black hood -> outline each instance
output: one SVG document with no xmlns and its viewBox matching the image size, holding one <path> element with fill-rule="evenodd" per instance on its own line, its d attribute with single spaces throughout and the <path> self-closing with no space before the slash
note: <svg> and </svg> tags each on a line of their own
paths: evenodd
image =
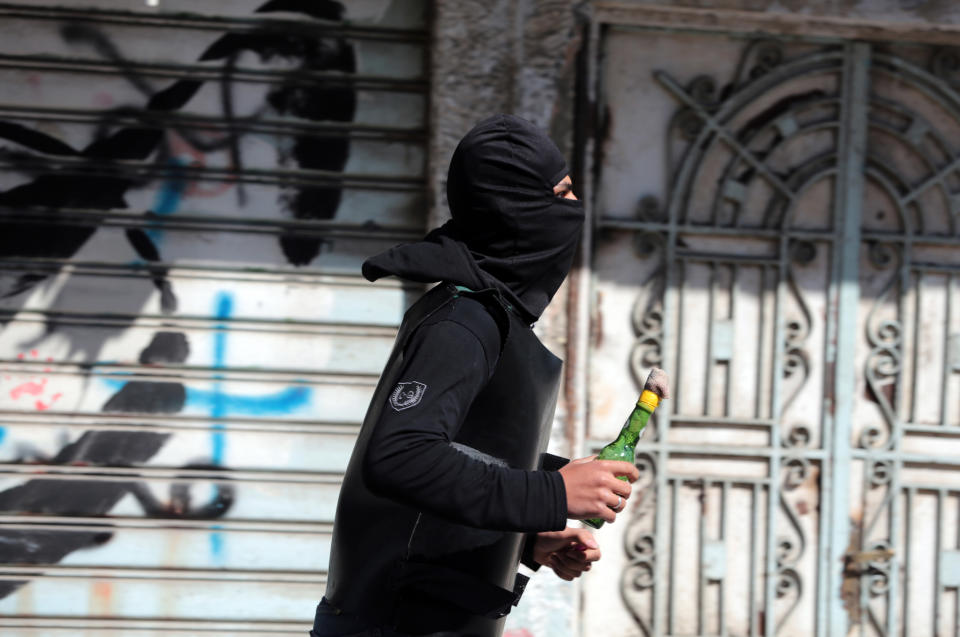
<svg viewBox="0 0 960 637">
<path fill-rule="evenodd" d="M 522 118 L 500 114 L 482 121 L 463 138 L 454 153 L 448 174 L 447 193 L 452 219 L 419 242 L 400 245 L 366 260 L 362 268 L 363 275 L 370 281 L 390 275 L 418 282 L 446 281 L 476 290 L 496 287 L 530 324 L 537 320 L 565 278 L 572 263 L 584 220 L 582 205 L 579 201 L 557 197 L 552 189 L 568 172 L 567 165 L 557 147 L 540 129 Z"/>
</svg>

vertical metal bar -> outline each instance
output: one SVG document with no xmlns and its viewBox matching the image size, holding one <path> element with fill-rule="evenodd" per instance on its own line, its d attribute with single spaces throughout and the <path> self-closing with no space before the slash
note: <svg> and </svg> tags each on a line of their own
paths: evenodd
<svg viewBox="0 0 960 637">
<path fill-rule="evenodd" d="M 669 581 L 667 593 L 668 607 L 666 634 L 674 634 L 675 607 L 674 601 L 675 599 L 674 591 L 676 566 L 676 545 L 675 540 L 676 534 L 670 534 L 671 541 L 670 545 L 669 564 Z M 671 500 L 670 525 L 670 529 L 676 529 L 678 501 L 679 495 L 679 486 L 677 480 L 670 481 L 672 495 Z"/>
<path fill-rule="evenodd" d="M 706 529 L 706 513 L 709 482 L 701 481 L 701 513 L 699 522 L 698 573 L 698 603 L 697 634 L 701 637 L 705 637 L 706 590 L 703 564 L 704 548 Z"/>
<path fill-rule="evenodd" d="M 922 271 L 916 270 L 916 291 L 914 297 L 914 327 L 912 354 L 912 369 L 913 375 L 911 393 L 911 404 L 909 422 L 916 422 L 917 418 L 918 374 L 920 327 L 921 304 L 920 300 L 923 277 Z"/>
<path fill-rule="evenodd" d="M 903 401 L 905 382 L 896 382 L 895 387 L 895 403 L 894 408 L 895 420 L 892 424 L 893 441 L 891 448 L 896 452 L 892 461 L 893 471 L 889 485 L 892 495 L 889 528 L 890 547 L 893 552 L 890 562 L 887 596 L 887 635 L 895 635 L 898 614 L 901 561 L 899 548 L 900 542 L 901 496 L 901 483 L 902 461 L 899 456 L 903 432 L 903 423 L 906 413 Z M 903 326 L 907 314 L 906 296 L 910 283 L 910 264 L 912 257 L 912 243 L 909 237 L 903 243 L 900 268 L 900 283 L 898 291 L 898 317 Z M 907 347 L 905 329 L 902 341 L 902 347 Z M 914 368 L 913 373 L 916 379 L 916 372 Z"/>
<path fill-rule="evenodd" d="M 724 404 L 723 416 L 730 417 L 730 408 L 733 390 L 734 366 L 736 348 L 732 347 L 730 357 L 726 364 L 726 374 Z M 728 318 L 733 325 L 735 315 L 736 281 L 738 273 L 738 264 L 730 264 L 730 271 L 729 297 L 728 312 Z"/>
<path fill-rule="evenodd" d="M 766 297 L 766 284 L 768 268 L 765 266 L 760 266 L 760 281 L 758 297 L 758 315 L 757 324 L 758 344 L 756 364 L 757 376 L 757 383 L 753 418 L 762 418 L 767 415 L 762 409 L 763 383 L 763 363 L 765 350 L 764 346 L 765 342 L 763 337 L 765 332 L 765 313 L 764 309 Z"/>
<path fill-rule="evenodd" d="M 849 619 L 843 606 L 842 589 L 845 551 L 849 535 L 849 469 L 851 458 L 851 422 L 855 382 L 857 315 L 859 299 L 860 215 L 864 191 L 864 175 L 867 138 L 869 97 L 870 44 L 862 42 L 847 44 L 843 70 L 838 173 L 834 196 L 834 209 L 838 219 L 837 258 L 834 263 L 833 280 L 837 298 L 833 309 L 836 325 L 833 367 L 832 408 L 833 422 L 829 468 L 833 483 L 829 495 L 831 523 L 827 563 L 822 565 L 831 571 L 828 635 L 832 637 L 846 637 Z"/>
<path fill-rule="evenodd" d="M 936 507 L 936 522 L 934 552 L 934 573 L 935 583 L 933 597 L 934 610 L 933 615 L 933 626 L 930 634 L 935 635 L 939 635 L 939 627 L 941 616 L 942 574 L 940 571 L 940 561 L 939 557 L 942 550 L 942 529 L 943 503 L 944 489 L 938 489 L 936 493 L 937 498 Z"/>
<path fill-rule="evenodd" d="M 948 383 L 952 373 L 951 370 L 952 366 L 950 342 L 951 338 L 952 310 L 952 291 L 954 275 L 951 273 L 947 275 L 946 294 L 946 314 L 944 324 L 944 355 L 942 375 L 941 380 L 940 413 L 940 424 L 945 427 L 949 426 L 948 421 Z"/>
<path fill-rule="evenodd" d="M 903 619 L 902 630 L 902 637 L 910 637 L 908 630 L 910 614 L 909 602 L 910 586 L 909 577 L 912 570 L 911 550 L 912 546 L 912 518 L 911 513 L 913 505 L 914 488 L 907 488 L 905 492 L 905 512 L 904 519 L 905 523 L 904 544 L 905 552 L 904 567 L 904 571 L 906 575 L 904 579 L 903 604 L 903 608 L 900 615 Z"/>
<path fill-rule="evenodd" d="M 955 605 L 954 628 L 954 637 L 960 637 L 960 585 L 955 590 Z M 957 530 L 956 534 L 957 538 L 955 544 L 955 549 L 960 551 L 960 491 L 957 494 L 957 508 L 958 512 L 957 519 Z"/>
<path fill-rule="evenodd" d="M 766 529 L 764 563 L 764 625 L 760 632 L 767 637 L 775 634 L 775 620 L 774 605 L 776 597 L 777 569 L 776 525 L 778 501 L 777 492 L 778 477 L 780 472 L 780 429 L 782 417 L 782 391 L 784 367 L 785 320 L 783 314 L 785 306 L 788 282 L 789 237 L 785 231 L 780 237 L 779 256 L 779 278 L 776 282 L 776 290 L 774 314 L 774 324 L 772 384 L 770 410 L 774 424 L 770 431 L 769 482 L 766 494 Z"/>
<path fill-rule="evenodd" d="M 865 550 L 866 531 L 865 527 L 868 517 L 868 490 L 870 466 L 872 462 L 868 456 L 863 463 L 862 480 L 861 484 L 865 486 L 861 491 L 860 506 L 863 513 L 862 525 L 859 527 L 857 551 L 861 551 Z M 869 587 L 865 585 L 862 574 L 859 585 L 860 599 L 859 598 L 860 610 L 858 614 L 859 620 L 858 620 L 861 636 L 864 632 L 864 626 L 867 622 L 867 617 L 869 598 Z"/>
<path fill-rule="evenodd" d="M 756 577 L 758 558 L 757 552 L 759 545 L 757 541 L 757 532 L 760 522 L 759 504 L 760 498 L 760 487 L 759 483 L 753 483 L 751 505 L 752 521 L 750 543 L 750 558 L 748 576 L 749 611 L 748 622 L 750 637 L 758 637 L 757 607 L 756 602 Z"/>
<path fill-rule="evenodd" d="M 723 571 L 724 577 L 718 582 L 718 607 L 719 635 L 722 637 L 727 637 L 727 633 L 726 624 L 724 616 L 725 602 L 725 583 L 729 573 L 728 564 L 725 564 Z M 727 535 L 725 531 L 726 526 L 727 514 L 726 516 L 729 493 L 730 481 L 724 481 L 720 484 L 722 485 L 720 512 L 719 533 L 719 540 L 725 543 Z M 723 558 L 726 558 L 726 550 Z"/>
<path fill-rule="evenodd" d="M 673 366 L 675 382 L 673 389 L 672 405 L 670 407 L 673 413 L 679 413 L 681 401 L 679 397 L 683 394 L 684 388 L 680 380 L 684 371 L 682 367 L 683 353 L 683 339 L 678 337 L 676 347 L 676 356 Z M 679 260 L 676 264 L 677 275 L 676 284 L 677 288 L 676 299 L 676 306 L 677 326 L 683 326 L 685 317 L 684 298 L 683 293 L 687 276 L 687 263 Z M 668 316 L 666 308 L 666 297 L 669 292 L 665 289 L 664 327 Z M 665 267 L 668 271 L 673 269 L 673 261 L 668 261 Z M 666 341 L 664 335 L 662 347 L 666 348 Z"/>
<path fill-rule="evenodd" d="M 718 263 L 712 260 L 709 265 L 710 269 L 710 276 L 708 288 L 707 331 L 707 340 L 706 349 L 707 357 L 704 380 L 703 415 L 709 415 L 712 398 L 712 380 L 715 363 L 714 341 L 713 334 L 716 319 L 715 314 L 715 303 Z"/>
<path fill-rule="evenodd" d="M 829 545 L 828 538 L 831 514 L 827 494 L 832 487 L 832 482 L 826 467 L 830 459 L 826 458 L 823 463 L 821 478 L 821 487 L 819 495 L 821 503 L 821 510 L 818 533 L 820 538 L 824 538 L 820 542 L 819 554 L 821 559 L 817 569 L 816 636 L 821 637 L 826 634 L 828 622 L 827 613 L 827 601 L 831 588 L 829 584 L 831 575 L 828 568 L 827 557 L 829 553 Z M 824 419 L 822 447 L 828 448 L 827 429 L 827 423 Z"/>
<path fill-rule="evenodd" d="M 955 606 L 954 629 L 953 633 L 955 637 L 960 637 L 960 587 L 955 590 Z"/>
<path fill-rule="evenodd" d="M 665 253 L 665 266 L 663 327 L 661 339 L 662 362 L 664 369 L 676 369 L 674 385 L 675 396 L 679 396 L 682 381 L 679 367 L 681 338 L 674 336 L 670 317 L 677 316 L 679 321 L 682 317 L 678 312 L 679 299 L 682 299 L 681 288 L 685 274 L 681 269 L 681 281 L 674 281 L 675 269 L 676 246 L 678 233 L 677 218 L 680 208 L 680 201 L 670 200 L 667 220 L 668 226 Z M 679 489 L 676 489 L 674 500 L 674 517 L 669 522 L 657 497 L 656 539 L 671 537 L 671 587 L 667 594 L 669 601 L 669 632 L 673 631 L 674 608 L 673 603 L 673 555 L 675 548 L 672 530 L 676 528 L 676 500 Z M 666 493 L 669 454 L 667 444 L 672 412 L 669 410 L 658 416 L 657 423 L 662 443 L 658 449 L 657 494 Z M 664 605 L 658 603 L 654 608 L 654 632 L 664 625 Z M 656 560 L 657 582 L 662 581 L 662 561 Z M 673 409 L 679 412 L 680 399 L 675 397 Z"/>
<path fill-rule="evenodd" d="M 891 636 L 895 633 L 897 616 L 896 607 L 898 602 L 900 562 L 898 546 L 900 537 L 899 528 L 899 521 L 901 517 L 900 506 L 900 482 L 901 460 L 893 460 L 893 473 L 888 487 L 893 495 L 890 506 L 890 514 L 888 522 L 888 533 L 892 554 L 889 565 L 889 576 L 887 590 L 886 634 Z M 896 426 L 899 428 L 899 418 Z"/>
<path fill-rule="evenodd" d="M 960 585 L 955 590 L 954 637 L 960 637 Z M 957 518 L 956 535 L 955 550 L 960 550 L 960 491 L 957 494 L 957 509 L 958 513 Z"/>
</svg>

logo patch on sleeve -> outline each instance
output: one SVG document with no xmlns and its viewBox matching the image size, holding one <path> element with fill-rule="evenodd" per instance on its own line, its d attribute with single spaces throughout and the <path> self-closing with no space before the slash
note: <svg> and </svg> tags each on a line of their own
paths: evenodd
<svg viewBox="0 0 960 637">
<path fill-rule="evenodd" d="M 400 382 L 391 393 L 389 401 L 391 406 L 397 411 L 401 411 L 419 405 L 428 385 L 414 381 L 410 382 Z"/>
</svg>

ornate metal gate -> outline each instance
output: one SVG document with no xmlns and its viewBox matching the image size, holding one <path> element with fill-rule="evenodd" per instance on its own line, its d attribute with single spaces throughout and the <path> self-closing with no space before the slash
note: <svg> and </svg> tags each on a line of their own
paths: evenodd
<svg viewBox="0 0 960 637">
<path fill-rule="evenodd" d="M 602 32 L 599 99 L 604 113 L 594 208 L 597 221 L 595 337 L 591 367 L 591 442 L 606 441 L 650 366 L 661 365 L 670 373 L 675 394 L 642 442 L 645 489 L 621 532 L 626 554 L 619 566 L 622 607 L 632 618 L 630 635 L 960 635 L 960 171 L 960 59 L 952 51 L 857 42 L 790 42 L 611 27 Z M 588 581 L 585 624 L 612 608 L 599 575 Z M 610 371 L 630 366 L 633 381 L 611 379 Z M 620 308 L 633 306 L 629 322 Z M 634 342 L 628 360 L 623 343 Z"/>
</svg>

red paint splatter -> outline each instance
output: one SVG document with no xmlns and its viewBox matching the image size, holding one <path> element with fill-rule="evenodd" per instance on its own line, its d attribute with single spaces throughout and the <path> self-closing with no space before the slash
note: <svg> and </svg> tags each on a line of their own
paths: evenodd
<svg viewBox="0 0 960 637">
<path fill-rule="evenodd" d="M 43 392 L 47 381 L 46 379 L 43 379 L 38 383 L 30 381 L 19 385 L 10 391 L 10 395 L 15 401 L 23 395 L 39 396 Z"/>
<path fill-rule="evenodd" d="M 62 393 L 57 393 L 52 396 L 50 402 L 45 404 L 40 400 L 35 401 L 35 406 L 38 411 L 43 411 L 48 409 L 53 406 L 62 395 Z"/>
<path fill-rule="evenodd" d="M 195 148 L 193 144 L 185 141 L 178 133 L 168 133 L 168 142 L 171 154 L 188 162 L 191 167 L 204 167 L 206 163 L 206 157 L 204 153 Z M 184 197 L 210 198 L 219 196 L 235 186 L 232 178 L 228 178 L 220 182 L 208 182 L 212 185 L 204 186 L 195 181 L 191 182 L 184 193 Z M 207 139 L 208 143 L 220 141 L 219 139 Z"/>
<path fill-rule="evenodd" d="M 96 581 L 92 587 L 92 591 L 91 610 L 94 615 L 107 615 L 111 614 L 112 598 L 112 585 L 110 582 Z"/>
<path fill-rule="evenodd" d="M 10 395 L 13 400 L 18 400 L 25 396 L 32 396 L 37 398 L 34 402 L 35 410 L 42 411 L 49 409 L 62 397 L 63 393 L 56 393 L 48 399 L 43 399 L 42 394 L 46 391 L 47 379 L 42 378 L 36 381 L 30 381 L 19 384 L 9 391 Z M 39 358 L 39 350 L 33 349 L 29 351 L 32 358 Z M 23 361 L 26 353 L 20 353 L 16 356 Z M 44 373 L 49 373 L 51 368 L 44 368 Z M 52 356 L 45 359 L 49 362 L 53 361 Z M 10 376 L 6 376 L 6 380 L 10 380 Z"/>
</svg>

